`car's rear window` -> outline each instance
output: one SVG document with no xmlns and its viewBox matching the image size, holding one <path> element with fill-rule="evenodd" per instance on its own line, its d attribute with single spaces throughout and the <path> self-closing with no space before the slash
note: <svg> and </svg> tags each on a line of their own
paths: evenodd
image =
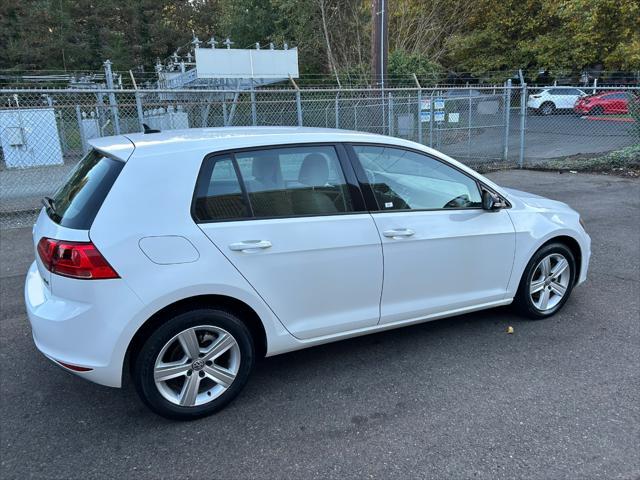
<svg viewBox="0 0 640 480">
<path fill-rule="evenodd" d="M 107 157 L 99 152 L 92 150 L 80 161 L 72 171 L 67 181 L 53 196 L 46 210 L 49 217 L 55 222 L 64 227 L 75 229 L 88 230 L 93 222 L 98 211 L 124 165 L 124 162 Z"/>
</svg>

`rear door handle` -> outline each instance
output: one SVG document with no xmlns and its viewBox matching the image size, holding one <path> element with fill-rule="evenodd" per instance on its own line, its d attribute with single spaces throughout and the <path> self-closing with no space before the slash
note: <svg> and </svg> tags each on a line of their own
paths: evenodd
<svg viewBox="0 0 640 480">
<path fill-rule="evenodd" d="M 409 237 L 413 236 L 416 233 L 412 230 L 407 228 L 399 228 L 397 229 L 392 229 L 384 231 L 383 234 L 386 237 L 395 239 Z"/>
<path fill-rule="evenodd" d="M 235 251 L 250 252 L 270 248 L 272 245 L 270 241 L 264 240 L 248 240 L 240 242 L 232 243 L 229 246 L 230 250 Z"/>
</svg>

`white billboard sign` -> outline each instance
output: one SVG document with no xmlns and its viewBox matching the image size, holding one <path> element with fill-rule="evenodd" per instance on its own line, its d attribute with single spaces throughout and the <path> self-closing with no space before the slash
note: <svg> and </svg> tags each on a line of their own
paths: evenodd
<svg viewBox="0 0 640 480">
<path fill-rule="evenodd" d="M 222 49 L 196 48 L 195 54 L 197 74 L 198 78 L 285 78 L 292 77 L 297 79 L 299 75 L 298 64 L 298 54 L 297 49 L 280 50 L 230 49 Z"/>
</svg>

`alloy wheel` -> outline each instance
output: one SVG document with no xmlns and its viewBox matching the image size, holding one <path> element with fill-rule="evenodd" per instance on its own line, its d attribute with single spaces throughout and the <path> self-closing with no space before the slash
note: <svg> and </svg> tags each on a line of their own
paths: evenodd
<svg viewBox="0 0 640 480">
<path fill-rule="evenodd" d="M 568 289 L 571 276 L 571 268 L 567 259 L 562 254 L 554 253 L 543 258 L 534 269 L 529 288 L 529 293 L 532 303 L 539 311 L 544 312 L 554 309 L 563 299 Z"/>
<path fill-rule="evenodd" d="M 542 106 L 542 114 L 546 116 L 547 115 L 551 115 L 554 111 L 555 109 L 553 105 L 547 103 Z"/>
<path fill-rule="evenodd" d="M 189 328 L 177 334 L 166 343 L 158 355 L 154 367 L 154 380 L 159 393 L 167 400 L 176 405 L 187 407 L 203 405 L 219 397 L 230 387 L 239 371 L 241 356 L 239 345 L 233 336 L 223 329 L 215 326 L 204 325 Z"/>
</svg>

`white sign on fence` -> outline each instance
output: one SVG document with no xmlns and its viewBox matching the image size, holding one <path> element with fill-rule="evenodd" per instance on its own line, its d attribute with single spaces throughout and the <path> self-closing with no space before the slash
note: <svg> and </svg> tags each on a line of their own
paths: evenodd
<svg viewBox="0 0 640 480">
<path fill-rule="evenodd" d="M 445 119 L 445 112 L 443 111 L 438 111 L 434 112 L 434 120 L 437 122 L 443 122 Z"/>
<path fill-rule="evenodd" d="M 420 114 L 420 118 L 421 122 L 430 122 L 431 120 L 431 113 L 428 111 L 421 111 Z"/>
<path fill-rule="evenodd" d="M 453 123 L 458 123 L 460 114 L 458 113 L 449 113 L 448 116 L 448 122 Z"/>
<path fill-rule="evenodd" d="M 445 108 L 445 103 L 444 99 L 436 99 L 434 103 L 434 108 L 438 110 L 441 110 Z"/>
<path fill-rule="evenodd" d="M 431 106 L 431 99 L 427 98 L 428 99 L 422 99 L 421 102 L 421 110 L 430 110 Z"/>
</svg>

